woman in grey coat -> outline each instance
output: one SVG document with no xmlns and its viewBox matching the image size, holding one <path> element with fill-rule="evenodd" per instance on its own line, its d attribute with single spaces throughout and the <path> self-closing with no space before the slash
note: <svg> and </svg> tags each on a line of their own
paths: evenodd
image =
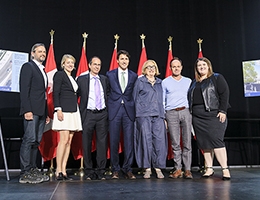
<svg viewBox="0 0 260 200">
<path fill-rule="evenodd" d="M 166 167 L 167 147 L 167 140 L 165 124 L 164 120 L 165 118 L 164 114 L 163 101 L 163 92 L 161 84 L 162 80 L 156 77 L 159 73 L 158 66 L 154 60 L 147 60 L 144 64 L 142 68 L 142 72 L 143 76 L 139 77 L 136 82 L 133 93 L 135 102 L 136 114 L 136 122 L 135 137 L 134 141 L 136 161 L 139 167 L 146 169 L 143 178 L 150 178 L 151 172 L 151 167 L 155 168 L 156 173 L 158 178 L 165 178 L 161 170 L 161 169 Z"/>
</svg>

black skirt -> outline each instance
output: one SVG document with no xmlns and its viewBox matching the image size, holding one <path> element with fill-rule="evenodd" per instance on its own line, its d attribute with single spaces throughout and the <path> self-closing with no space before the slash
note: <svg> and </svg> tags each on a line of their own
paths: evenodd
<svg viewBox="0 0 260 200">
<path fill-rule="evenodd" d="M 218 116 L 217 118 L 218 110 L 206 111 L 205 106 L 203 105 L 196 105 L 192 107 L 192 122 L 196 137 L 197 142 L 199 149 L 212 149 L 225 147 L 224 138 L 225 132 L 227 125 L 227 120 L 223 123 L 220 122 Z"/>
</svg>

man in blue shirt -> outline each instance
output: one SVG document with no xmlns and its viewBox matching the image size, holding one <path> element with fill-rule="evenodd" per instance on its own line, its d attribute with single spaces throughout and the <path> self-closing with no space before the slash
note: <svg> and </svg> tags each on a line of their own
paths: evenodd
<svg viewBox="0 0 260 200">
<path fill-rule="evenodd" d="M 192 155 L 191 138 L 191 115 L 188 108 L 188 103 L 187 94 L 191 81 L 191 79 L 181 75 L 182 68 L 182 61 L 176 57 L 170 61 L 170 67 L 172 72 L 172 76 L 165 78 L 162 83 L 163 91 L 163 101 L 165 109 L 166 114 L 166 118 L 170 135 L 174 158 L 173 157 L 175 171 L 168 176 L 171 178 L 182 178 L 182 177 L 190 179 L 193 178 L 191 172 L 191 159 Z M 179 144 L 182 138 L 182 146 Z M 185 170 L 183 174 L 182 168 Z"/>
</svg>

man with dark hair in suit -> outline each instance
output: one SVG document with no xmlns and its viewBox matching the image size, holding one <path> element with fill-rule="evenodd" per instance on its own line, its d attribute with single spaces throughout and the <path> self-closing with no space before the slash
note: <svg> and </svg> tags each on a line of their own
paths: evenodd
<svg viewBox="0 0 260 200">
<path fill-rule="evenodd" d="M 23 115 L 24 121 L 24 134 L 23 139 L 20 150 L 20 157 L 21 173 L 19 181 L 21 183 L 40 183 L 44 181 L 49 181 L 49 176 L 41 174 L 37 168 L 36 164 L 38 149 L 38 147 L 41 141 L 44 129 L 45 123 L 49 123 L 49 118 L 47 115 L 47 105 L 46 96 L 47 80 L 47 76 L 44 70 L 44 66 L 41 64 L 45 61 L 46 55 L 46 50 L 44 44 L 40 43 L 36 43 L 32 48 L 31 53 L 31 61 L 24 64 L 21 69 L 19 82 L 20 86 L 20 95 L 21 103 L 20 114 Z"/>
<path fill-rule="evenodd" d="M 119 50 L 117 56 L 118 68 L 107 72 L 107 76 L 109 80 L 110 88 L 109 86 L 108 107 L 109 123 L 110 145 L 111 155 L 112 173 L 112 179 L 119 179 L 119 173 L 120 169 L 119 160 L 119 155 L 118 151 L 120 139 L 120 130 L 122 129 L 123 134 L 124 152 L 124 160 L 122 170 L 125 175 L 126 179 L 136 179 L 132 172 L 132 167 L 134 155 L 134 147 L 133 143 L 134 139 L 134 129 L 135 111 L 134 100 L 132 94 L 135 82 L 137 78 L 137 74 L 134 72 L 128 69 L 129 62 L 130 56 L 128 52 L 124 50 Z"/>
<path fill-rule="evenodd" d="M 83 148 L 83 154 L 86 177 L 87 180 L 99 179 L 100 180 L 105 180 L 105 176 L 104 174 L 107 160 L 106 156 L 107 150 L 108 119 L 107 108 L 107 101 L 108 85 L 109 85 L 107 77 L 99 74 L 101 67 L 101 60 L 96 56 L 91 59 L 89 65 L 90 73 L 82 76 L 78 77 L 77 82 L 79 87 L 80 105 L 80 109 L 83 128 L 82 142 Z M 96 170 L 93 169 L 93 165 L 91 152 L 92 148 L 92 139 L 95 130 L 96 132 L 96 157 L 97 165 Z"/>
</svg>

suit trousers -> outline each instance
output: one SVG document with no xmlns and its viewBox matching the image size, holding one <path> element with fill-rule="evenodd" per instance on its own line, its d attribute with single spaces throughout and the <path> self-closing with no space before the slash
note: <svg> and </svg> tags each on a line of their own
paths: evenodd
<svg viewBox="0 0 260 200">
<path fill-rule="evenodd" d="M 174 156 L 173 161 L 174 159 L 174 167 L 177 169 L 182 169 L 182 162 L 183 162 L 185 170 L 190 170 L 191 168 L 192 153 L 191 138 L 191 120 L 192 120 L 190 112 L 188 108 L 185 108 L 185 109 L 177 111 L 176 110 L 172 110 L 166 111 L 166 118 L 171 139 L 171 142 Z M 182 137 L 182 146 L 181 148 L 180 141 Z"/>
<path fill-rule="evenodd" d="M 45 124 L 46 120 L 46 117 L 41 116 L 33 115 L 33 120 L 25 120 L 24 118 L 24 134 L 20 149 L 20 156 L 21 174 L 23 174 L 28 171 L 32 168 L 36 168 L 37 167 L 36 163 L 38 151 L 38 147 L 41 141 Z"/>
<path fill-rule="evenodd" d="M 83 133 L 82 137 L 83 153 L 84 163 L 87 174 L 93 171 L 92 152 L 92 142 L 93 136 L 97 138 L 93 141 L 96 141 L 96 160 L 97 164 L 96 168 L 102 172 L 102 174 L 105 170 L 107 158 L 106 156 L 107 154 L 107 149 L 108 143 L 107 139 L 108 131 L 108 118 L 107 109 L 104 110 L 99 112 L 94 112 L 90 110 L 87 110 L 87 113 L 85 119 L 83 119 Z"/>
<path fill-rule="evenodd" d="M 123 136 L 124 150 L 123 148 L 124 154 L 124 159 L 123 163 L 122 170 L 124 173 L 131 172 L 132 170 L 131 166 L 132 167 L 134 155 L 134 147 L 133 143 L 134 137 L 134 123 L 128 116 L 124 104 L 121 104 L 121 106 L 117 114 L 113 120 L 109 120 L 109 126 L 110 144 L 111 158 L 112 170 L 113 172 L 117 171 L 118 172 L 120 171 L 119 158 L 119 153 L 118 151 L 119 149 L 120 135 L 122 131 Z"/>
</svg>

